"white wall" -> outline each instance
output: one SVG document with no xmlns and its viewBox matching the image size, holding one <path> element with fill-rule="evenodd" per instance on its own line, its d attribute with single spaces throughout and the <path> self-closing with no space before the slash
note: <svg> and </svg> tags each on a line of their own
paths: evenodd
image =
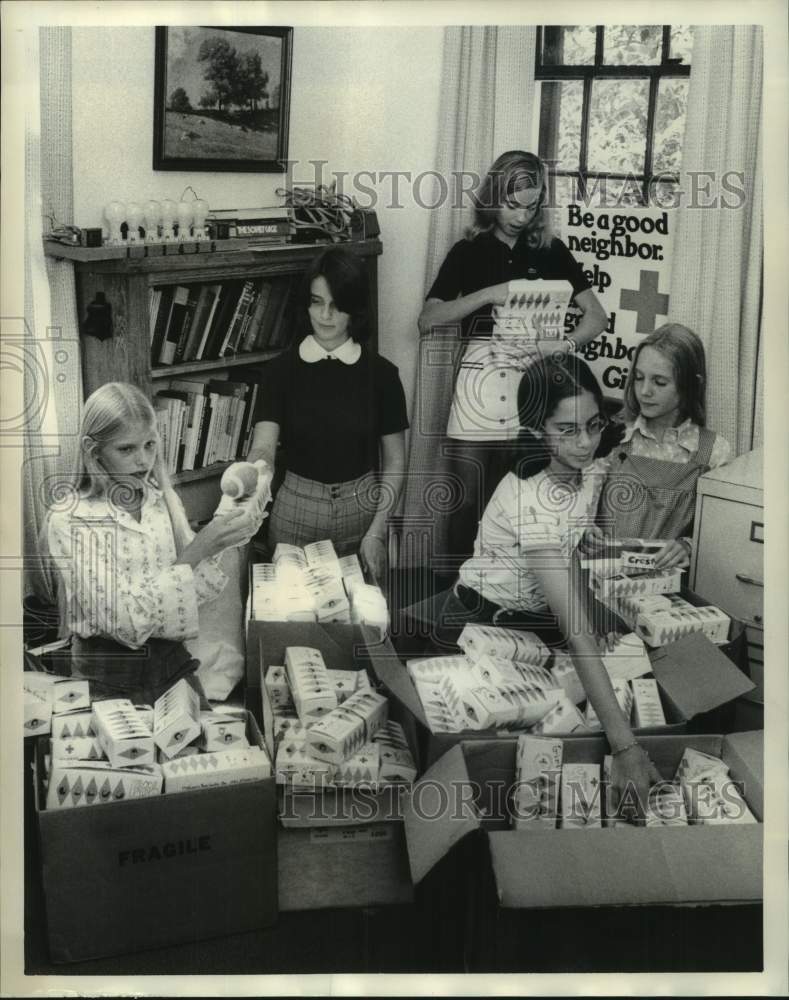
<svg viewBox="0 0 789 1000">
<path fill-rule="evenodd" d="M 402 183 L 401 208 L 389 207 L 390 181 L 379 181 L 380 171 L 407 170 L 415 176 L 435 165 L 443 28 L 436 27 L 294 28 L 289 159 L 298 161 L 293 170 L 294 181 L 313 181 L 315 173 L 309 160 L 325 160 L 324 181 L 329 183 L 334 172 L 374 171 L 376 183 L 365 177 L 361 183 L 375 188 L 384 253 L 379 263 L 379 318 L 381 351 L 399 366 L 409 402 L 412 396 L 417 343 L 416 322 L 423 294 L 429 212 L 413 200 L 410 184 Z M 114 199 L 126 201 L 169 197 L 177 201 L 188 184 L 214 208 L 277 204 L 275 189 L 283 183 L 282 175 L 152 171 L 154 28 L 73 28 L 73 116 L 75 223 L 81 226 L 101 226 L 104 205 Z M 366 204 L 369 196 L 357 185 L 345 179 L 345 190 Z"/>
</svg>

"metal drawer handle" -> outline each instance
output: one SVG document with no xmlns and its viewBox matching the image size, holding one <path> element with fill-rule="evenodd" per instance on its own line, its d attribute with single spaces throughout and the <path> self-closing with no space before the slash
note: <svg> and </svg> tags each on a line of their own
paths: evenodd
<svg viewBox="0 0 789 1000">
<path fill-rule="evenodd" d="M 747 575 L 746 574 L 736 573 L 735 576 L 737 580 L 744 583 L 763 588 L 764 586 L 764 581 Z"/>
</svg>

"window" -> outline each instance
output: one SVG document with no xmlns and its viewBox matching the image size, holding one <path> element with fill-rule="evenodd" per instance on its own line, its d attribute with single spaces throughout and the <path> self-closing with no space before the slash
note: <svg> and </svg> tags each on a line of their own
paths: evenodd
<svg viewBox="0 0 789 1000">
<path fill-rule="evenodd" d="M 646 205 L 652 202 L 668 207 L 677 188 L 692 51 L 692 27 L 681 26 L 610 25 L 606 26 L 546 26 L 538 29 L 536 77 L 540 84 L 539 156 L 549 163 L 554 182 L 554 198 L 558 205 L 580 200 L 590 204 Z"/>
</svg>

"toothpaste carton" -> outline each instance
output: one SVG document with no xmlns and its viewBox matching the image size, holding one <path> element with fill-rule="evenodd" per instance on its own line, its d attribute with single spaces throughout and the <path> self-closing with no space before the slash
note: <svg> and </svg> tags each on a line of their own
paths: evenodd
<svg viewBox="0 0 789 1000">
<path fill-rule="evenodd" d="M 458 671 L 466 672 L 470 669 L 472 661 L 465 655 L 450 655 L 410 660 L 406 661 L 407 671 L 412 680 L 440 681 L 445 674 Z"/>
<path fill-rule="evenodd" d="M 76 738 L 56 738 L 51 741 L 51 756 L 53 760 L 60 761 L 76 760 L 80 761 L 99 760 L 106 759 L 100 742 L 97 737 L 78 737 Z"/>
<path fill-rule="evenodd" d="M 650 790 L 645 822 L 646 827 L 663 826 L 687 826 L 688 822 L 682 791 L 679 786 L 665 782 L 655 786 Z"/>
<path fill-rule="evenodd" d="M 633 694 L 629 681 L 616 680 L 612 680 L 612 686 L 618 703 L 626 720 L 630 721 L 633 702 Z M 599 718 L 591 702 L 589 700 L 586 707 L 585 718 L 586 726 L 590 729 L 598 729 L 602 728 Z"/>
<path fill-rule="evenodd" d="M 440 681 L 416 678 L 414 684 L 422 704 L 428 726 L 432 733 L 458 733 L 465 727 L 465 721 L 450 706 L 445 699 Z"/>
<path fill-rule="evenodd" d="M 173 757 L 181 748 L 197 739 L 201 735 L 200 716 L 200 698 L 196 691 L 188 682 L 187 678 L 182 678 L 157 699 L 154 705 L 154 723 L 153 738 L 156 744 L 167 757 Z"/>
<path fill-rule="evenodd" d="M 208 753 L 227 749 L 237 749 L 249 746 L 246 734 L 246 720 L 240 717 L 228 715 L 218 711 L 205 713 L 201 713 L 200 718 L 201 735 L 200 740 L 200 748 Z"/>
<path fill-rule="evenodd" d="M 32 671 L 23 673 L 24 704 L 23 731 L 25 736 L 45 734 L 50 732 L 53 714 L 53 698 L 52 685 L 48 682 L 39 679 L 49 676 Z"/>
<path fill-rule="evenodd" d="M 534 633 L 496 626 L 466 624 L 458 639 L 458 644 L 469 659 L 476 661 L 481 657 L 486 655 L 543 666 L 550 656 L 550 652 L 542 641 Z"/>
<path fill-rule="evenodd" d="M 587 699 L 586 691 L 577 673 L 571 654 L 557 650 L 554 654 L 554 660 L 551 670 L 554 680 L 554 684 L 560 686 L 568 698 L 574 705 L 578 705 Z"/>
<path fill-rule="evenodd" d="M 518 739 L 516 758 L 516 785 L 513 801 L 513 826 L 516 830 L 551 829 L 557 827 L 559 791 L 563 753 L 563 740 L 522 734 Z"/>
<path fill-rule="evenodd" d="M 329 712 L 337 706 L 337 698 L 321 653 L 317 649 L 306 647 L 288 647 L 285 652 L 286 668 L 293 698 L 299 718 L 303 720 L 312 720 Z"/>
<path fill-rule="evenodd" d="M 47 790 L 46 809 L 51 810 L 89 806 L 129 799 L 144 798 L 159 795 L 162 789 L 162 774 L 159 765 L 118 768 L 106 761 L 78 762 L 52 760 Z"/>
<path fill-rule="evenodd" d="M 564 829 L 581 829 L 598 828 L 602 827 L 601 816 L 600 769 L 599 764 L 583 763 L 567 763 L 562 766 L 561 775 L 561 796 L 560 827 Z"/>
<path fill-rule="evenodd" d="M 362 785 L 366 786 L 377 785 L 381 779 L 380 775 L 381 751 L 379 744 L 372 742 L 367 742 L 354 755 L 337 765 L 337 769 L 333 779 L 334 784 L 351 787 Z"/>
<path fill-rule="evenodd" d="M 282 742 L 277 749 L 275 768 L 275 783 L 297 788 L 310 789 L 323 788 L 333 780 L 337 770 L 335 765 L 317 759 L 309 753 L 306 742 L 295 739 Z"/>
<path fill-rule="evenodd" d="M 376 732 L 372 741 L 380 747 L 380 765 L 379 776 L 381 782 L 412 784 L 417 778 L 417 769 L 403 730 L 399 723 L 390 720 Z"/>
<path fill-rule="evenodd" d="M 693 632 L 701 632 L 714 643 L 721 644 L 727 642 L 731 622 L 729 617 L 719 608 L 712 606 L 695 607 L 690 605 L 686 608 L 674 607 L 670 609 L 644 612 L 639 616 L 636 627 L 636 633 L 651 647 L 663 646 Z"/>
<path fill-rule="evenodd" d="M 52 716 L 51 723 L 51 733 L 53 738 L 72 738 L 90 736 L 97 736 L 93 711 L 79 711 Z"/>
<path fill-rule="evenodd" d="M 639 677 L 631 681 L 633 700 L 633 725 L 637 728 L 647 728 L 665 726 L 666 722 L 656 681 L 652 678 Z"/>
<path fill-rule="evenodd" d="M 553 736 L 562 736 L 585 732 L 587 729 L 584 718 L 576 707 L 563 692 L 546 713 L 532 728 L 532 733 L 536 735 Z"/>
<path fill-rule="evenodd" d="M 325 539 L 304 545 L 304 553 L 309 569 L 316 569 L 337 579 L 342 580 L 342 568 L 332 541 Z"/>
<path fill-rule="evenodd" d="M 271 775 L 271 766 L 267 753 L 259 747 L 249 747 L 192 755 L 172 760 L 161 765 L 165 793 L 181 792 L 198 788 L 206 788 L 260 780 Z"/>
<path fill-rule="evenodd" d="M 643 676 L 652 672 L 652 665 L 643 641 L 632 632 L 619 636 L 613 649 L 602 654 L 602 661 L 612 681 L 617 680 L 624 681 Z"/>
<path fill-rule="evenodd" d="M 340 670 L 331 670 L 329 673 L 329 678 L 336 694 L 338 705 L 342 705 L 353 692 L 357 689 L 358 679 L 357 674 L 364 673 L 366 678 L 366 671 Z"/>
<path fill-rule="evenodd" d="M 294 708 L 290 687 L 288 682 L 286 668 L 282 665 L 273 665 L 268 668 L 265 675 L 264 684 L 272 709 L 279 708 Z"/>
<path fill-rule="evenodd" d="M 620 573 L 610 576 L 604 576 L 593 571 L 590 575 L 590 584 L 593 591 L 599 598 L 606 598 L 626 596 L 643 596 L 678 592 L 681 587 L 682 569 L 676 568 L 667 570 L 651 571 L 631 576 Z"/>
<path fill-rule="evenodd" d="M 132 765 L 152 765 L 156 764 L 154 738 L 140 719 L 132 703 L 127 698 L 93 702 L 92 712 L 96 734 L 112 768 L 119 768 Z"/>
</svg>

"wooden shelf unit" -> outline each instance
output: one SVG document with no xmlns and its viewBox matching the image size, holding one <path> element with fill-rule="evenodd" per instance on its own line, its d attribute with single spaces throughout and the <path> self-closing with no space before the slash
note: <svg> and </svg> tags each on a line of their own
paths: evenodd
<svg viewBox="0 0 789 1000">
<path fill-rule="evenodd" d="M 74 262 L 84 396 L 108 381 L 126 381 L 137 385 L 152 399 L 160 380 L 187 374 L 219 372 L 237 366 L 256 367 L 276 357 L 284 348 L 254 351 L 218 359 L 152 366 L 150 353 L 149 298 L 151 289 L 164 286 L 282 277 L 303 274 L 315 257 L 327 248 L 327 244 L 279 244 L 251 247 L 242 239 L 237 249 L 231 240 L 201 244 L 189 243 L 181 247 L 97 248 L 70 247 L 45 239 L 45 252 L 53 257 Z M 218 500 L 218 476 L 228 463 L 216 463 L 206 468 L 180 472 L 175 477 L 191 519 L 201 519 Z M 362 257 L 368 278 L 369 347 L 375 351 L 378 343 L 378 302 L 377 259 L 383 248 L 379 239 L 343 243 L 343 247 Z M 88 306 L 103 297 L 110 309 L 112 334 L 104 339 L 84 333 Z"/>
</svg>

